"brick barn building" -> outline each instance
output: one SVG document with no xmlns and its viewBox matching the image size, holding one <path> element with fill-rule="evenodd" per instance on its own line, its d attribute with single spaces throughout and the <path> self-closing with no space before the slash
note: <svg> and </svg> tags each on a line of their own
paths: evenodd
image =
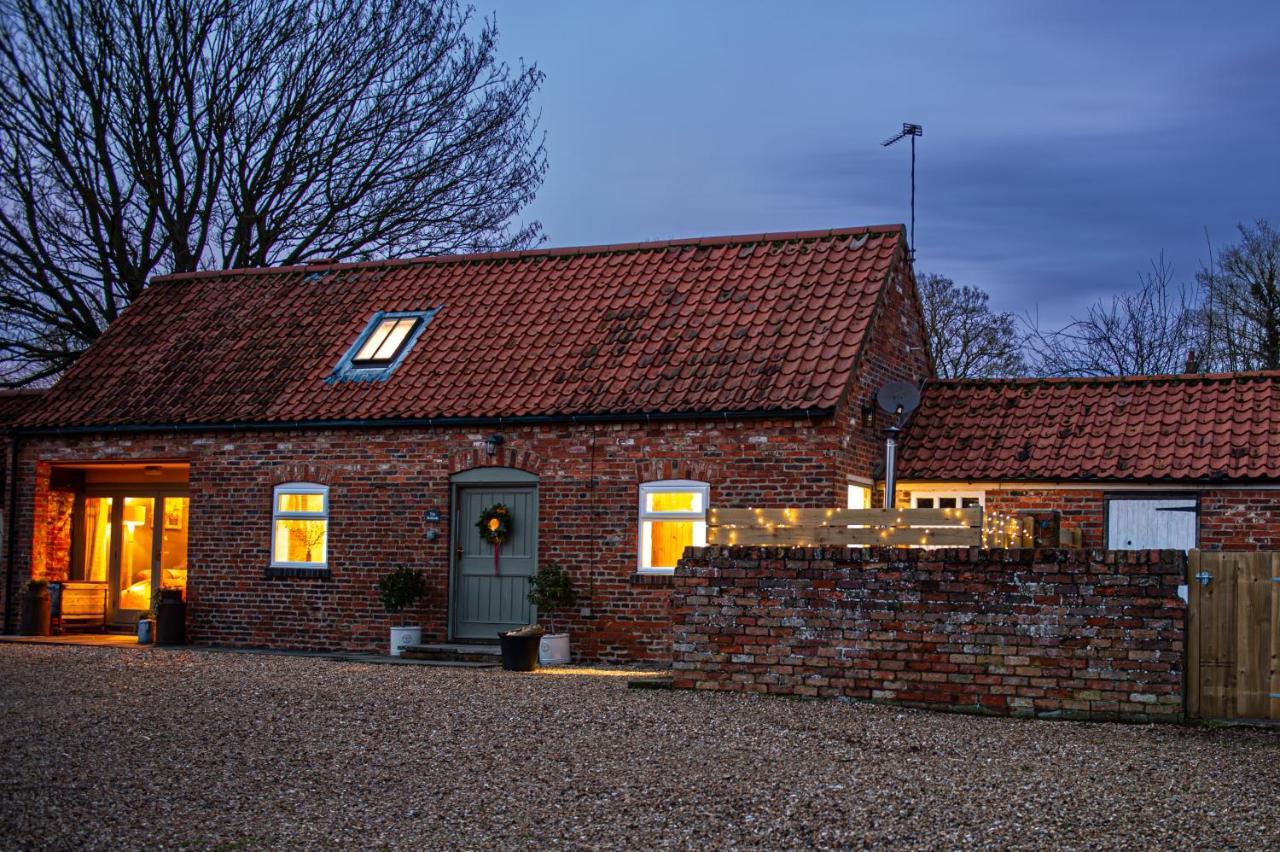
<svg viewBox="0 0 1280 852">
<path fill-rule="evenodd" d="M 923 381 L 931 372 L 903 229 L 896 226 L 379 262 L 184 274 L 159 278 L 17 425 L 13 551 L 4 579 L 6 630 L 14 628 L 16 588 L 29 577 L 56 579 L 104 592 L 107 623 L 131 624 L 160 588 L 185 588 L 191 637 L 198 643 L 302 649 L 384 649 L 391 620 L 378 606 L 377 580 L 398 565 L 423 569 L 430 595 L 414 614 L 429 640 L 483 640 L 535 616 L 524 595 L 539 561 L 567 567 L 582 598 L 568 620 L 577 659 L 667 660 L 671 644 L 667 599 L 673 566 L 686 546 L 704 541 L 706 507 L 867 505 L 881 443 L 873 393 L 887 380 Z M 481 512 L 499 502 L 511 507 L 514 529 L 497 556 L 474 527 Z"/>
<path fill-rule="evenodd" d="M 1280 372 L 1212 375 L 928 382 L 902 445 L 898 492 L 899 505 L 937 508 L 981 504 L 990 512 L 1058 511 L 1062 527 L 1078 547 L 1117 549 L 1280 550 Z"/>
</svg>

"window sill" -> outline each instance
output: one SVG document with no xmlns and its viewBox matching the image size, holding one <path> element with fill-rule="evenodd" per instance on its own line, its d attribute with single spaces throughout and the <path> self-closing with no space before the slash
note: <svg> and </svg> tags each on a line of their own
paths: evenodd
<svg viewBox="0 0 1280 852">
<path fill-rule="evenodd" d="M 331 574 L 329 568 L 289 567 L 267 566 L 265 574 L 266 579 L 294 578 L 331 579 Z"/>
<path fill-rule="evenodd" d="M 674 575 L 670 573 L 642 573 L 636 572 L 629 576 L 629 584 L 635 586 L 666 587 L 670 587 L 674 585 Z"/>
</svg>

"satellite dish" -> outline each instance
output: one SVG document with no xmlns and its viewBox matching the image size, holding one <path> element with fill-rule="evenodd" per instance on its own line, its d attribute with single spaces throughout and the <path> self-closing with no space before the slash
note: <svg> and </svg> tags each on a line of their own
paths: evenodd
<svg viewBox="0 0 1280 852">
<path fill-rule="evenodd" d="M 898 381 L 887 382 L 878 392 L 876 398 L 881 409 L 891 414 L 904 416 L 911 413 L 920 403 L 920 392 L 916 385 L 908 382 Z"/>
</svg>

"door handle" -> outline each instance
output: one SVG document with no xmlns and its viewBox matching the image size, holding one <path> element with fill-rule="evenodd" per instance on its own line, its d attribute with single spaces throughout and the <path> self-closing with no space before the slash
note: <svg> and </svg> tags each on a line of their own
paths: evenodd
<svg viewBox="0 0 1280 852">
<path fill-rule="evenodd" d="M 459 544 L 455 549 L 455 558 L 459 560 L 463 557 L 463 547 Z"/>
</svg>

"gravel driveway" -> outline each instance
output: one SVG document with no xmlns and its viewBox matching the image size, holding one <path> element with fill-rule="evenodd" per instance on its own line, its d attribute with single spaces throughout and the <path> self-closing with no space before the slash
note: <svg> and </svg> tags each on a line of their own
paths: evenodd
<svg viewBox="0 0 1280 852">
<path fill-rule="evenodd" d="M 628 689 L 619 673 L 518 675 L 487 671 L 381 666 L 276 656 L 180 651 L 0 645 L 0 846 L 19 848 L 471 847 L 830 846 L 953 847 L 974 844 L 1031 847 L 1274 847 L 1280 843 L 1280 733 L 1276 731 L 1035 722 L 967 717 L 840 703 Z"/>
</svg>

